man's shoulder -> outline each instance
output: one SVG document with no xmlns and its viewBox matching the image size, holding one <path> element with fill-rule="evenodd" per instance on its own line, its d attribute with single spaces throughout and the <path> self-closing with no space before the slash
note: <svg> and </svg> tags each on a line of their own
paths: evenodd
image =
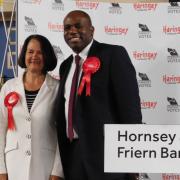
<svg viewBox="0 0 180 180">
<path fill-rule="evenodd" d="M 65 66 L 68 65 L 73 58 L 73 56 L 71 55 L 65 59 L 61 64 L 61 66 Z"/>
<path fill-rule="evenodd" d="M 94 43 L 96 46 L 100 46 L 98 47 L 105 49 L 103 48 L 108 49 L 114 49 L 112 50 L 121 49 L 121 50 L 125 49 L 125 47 L 121 45 L 113 44 L 106 43 L 102 42 L 99 42 L 95 40 Z"/>
<path fill-rule="evenodd" d="M 60 72 L 59 70 L 60 73 L 60 77 L 63 73 L 64 75 L 64 72 L 69 65 L 73 59 L 73 56 L 71 55 L 63 61 L 60 66 Z"/>
</svg>

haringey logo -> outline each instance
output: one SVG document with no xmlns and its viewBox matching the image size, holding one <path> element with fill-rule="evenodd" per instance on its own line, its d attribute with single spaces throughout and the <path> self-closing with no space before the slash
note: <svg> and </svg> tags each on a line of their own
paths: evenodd
<svg viewBox="0 0 180 180">
<path fill-rule="evenodd" d="M 54 2 L 52 2 L 52 9 L 54 10 L 58 10 L 63 11 L 64 9 L 64 2 L 63 4 L 62 0 L 54 0 Z"/>
<path fill-rule="evenodd" d="M 170 112 L 179 112 L 180 111 L 180 107 L 177 102 L 177 100 L 173 97 L 167 97 L 167 102 L 168 100 L 169 105 L 167 105 L 167 111 Z"/>
<path fill-rule="evenodd" d="M 169 2 L 171 6 L 175 7 L 179 6 L 178 2 Z"/>
<path fill-rule="evenodd" d="M 148 101 L 142 100 L 141 103 L 141 109 L 155 109 L 157 105 L 157 101 Z"/>
<path fill-rule="evenodd" d="M 147 74 L 143 73 L 138 72 L 140 73 L 138 73 L 140 80 L 138 80 L 138 86 L 141 87 L 151 87 L 151 81 L 148 77 Z"/>
<path fill-rule="evenodd" d="M 57 3 L 60 4 L 58 3 L 62 4 L 62 0 L 54 0 L 56 4 Z"/>
<path fill-rule="evenodd" d="M 174 49 L 168 48 L 168 52 L 169 52 L 171 56 L 178 56 L 178 54 L 176 50 Z"/>
<path fill-rule="evenodd" d="M 180 84 L 180 76 L 170 75 L 171 76 L 165 75 L 163 75 L 163 82 L 166 84 Z"/>
<path fill-rule="evenodd" d="M 119 3 L 111 3 L 113 7 L 117 8 L 121 8 L 120 7 Z"/>
<path fill-rule="evenodd" d="M 142 81 L 149 81 L 149 80 L 148 76 L 144 73 L 138 73 L 138 74 Z"/>
<path fill-rule="evenodd" d="M 33 20 L 31 19 L 33 18 L 30 18 L 26 16 L 25 15 L 25 20 L 27 23 L 27 25 L 31 26 L 35 26 L 35 24 Z"/>
<path fill-rule="evenodd" d="M 39 4 L 40 5 L 42 0 L 21 0 L 24 2 L 22 3 L 35 4 Z"/>
<path fill-rule="evenodd" d="M 169 174 L 163 173 L 162 176 L 162 180 L 180 180 L 180 175 L 178 174 Z"/>
<path fill-rule="evenodd" d="M 25 16 L 24 18 L 26 23 L 24 28 L 25 30 L 25 32 L 32 32 L 36 33 L 37 31 L 37 27 L 34 22 L 32 18 Z"/>
<path fill-rule="evenodd" d="M 76 1 L 76 5 L 79 9 L 83 9 L 96 10 L 98 8 L 99 2 L 93 1 L 95 2 L 91 1 L 77 0 Z"/>
<path fill-rule="evenodd" d="M 53 48 L 56 55 L 58 59 L 58 60 L 62 61 L 64 59 L 61 57 L 64 57 L 63 53 L 59 46 L 53 45 Z"/>
<path fill-rule="evenodd" d="M 144 60 L 150 61 L 154 61 L 155 60 L 157 56 L 157 52 L 151 52 L 145 51 L 141 51 L 137 52 L 139 51 L 134 51 L 133 54 L 133 58 L 134 56 L 135 60 L 141 61 L 141 60 L 145 61 Z"/>
<path fill-rule="evenodd" d="M 180 61 L 180 57 L 177 52 L 176 49 L 168 48 L 167 49 L 168 54 L 169 52 L 169 56 L 167 56 L 167 59 L 168 63 L 179 63 Z"/>
<path fill-rule="evenodd" d="M 56 79 L 60 79 L 59 74 L 59 68 L 61 64 L 64 59 L 64 55 L 62 51 L 59 46 L 55 45 L 53 45 L 53 48 L 58 60 L 57 65 L 54 70 L 49 72 L 49 74 L 55 78 Z"/>
<path fill-rule="evenodd" d="M 105 33 L 109 35 L 127 35 L 128 29 L 127 27 L 121 27 L 115 26 L 111 26 L 105 25 L 107 26 L 104 26 Z"/>
<path fill-rule="evenodd" d="M 146 24 L 138 24 L 138 28 L 139 27 L 141 31 L 138 32 L 139 36 L 139 38 L 151 38 L 151 32 Z"/>
<path fill-rule="evenodd" d="M 139 24 L 139 28 L 140 28 L 142 32 L 149 32 L 150 31 L 148 27 L 146 26 L 148 25 L 143 24 Z"/>
<path fill-rule="evenodd" d="M 179 2 L 169 2 L 168 11 L 168 13 L 175 14 L 179 14 L 180 12 L 180 7 L 178 3 Z"/>
<path fill-rule="evenodd" d="M 139 176 L 140 177 L 136 180 L 150 180 L 151 179 L 148 175 L 147 173 L 140 173 Z M 145 122 L 144 124 L 146 124 Z"/>
<path fill-rule="evenodd" d="M 63 32 L 64 30 L 64 26 L 62 24 L 58 23 L 56 23 L 48 22 L 48 29 L 53 32 Z"/>
<path fill-rule="evenodd" d="M 165 33 L 167 35 L 171 35 L 180 34 L 180 26 L 173 26 L 175 25 L 171 26 L 165 25 L 163 27 L 163 33 Z"/>
<path fill-rule="evenodd" d="M 133 6 L 136 11 L 155 11 L 157 7 L 157 3 L 134 3 Z"/>
<path fill-rule="evenodd" d="M 112 14 L 121 14 L 122 12 L 122 8 L 119 3 L 111 3 L 111 7 L 109 7 L 109 13 Z"/>
</svg>

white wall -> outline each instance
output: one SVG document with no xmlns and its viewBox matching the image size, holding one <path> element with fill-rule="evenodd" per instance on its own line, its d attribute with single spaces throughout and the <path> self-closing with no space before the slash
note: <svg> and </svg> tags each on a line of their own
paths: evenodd
<svg viewBox="0 0 180 180">
<path fill-rule="evenodd" d="M 64 58 L 68 57 L 71 51 L 64 41 L 63 36 L 63 17 L 70 11 L 76 9 L 85 10 L 91 16 L 95 30 L 95 39 L 103 42 L 125 46 L 137 71 L 137 75 L 140 91 L 142 112 L 143 114 L 143 122 L 149 124 L 180 124 L 180 60 L 180 20 L 180 3 L 173 6 L 168 3 L 118 3 L 119 7 L 113 7 L 111 3 L 95 1 L 82 1 L 64 0 L 60 3 L 50 0 L 43 1 L 41 0 L 22 0 L 18 2 L 18 43 L 19 51 L 25 38 L 31 34 L 38 33 L 46 36 L 56 48 L 55 47 L 59 60 L 59 64 L 53 75 L 58 78 L 58 71 L 60 63 L 62 62 Z M 154 180 L 168 180 L 168 175 L 164 174 L 149 174 L 148 176 Z M 144 31 L 138 26 L 143 26 L 148 28 L 148 31 Z"/>
</svg>

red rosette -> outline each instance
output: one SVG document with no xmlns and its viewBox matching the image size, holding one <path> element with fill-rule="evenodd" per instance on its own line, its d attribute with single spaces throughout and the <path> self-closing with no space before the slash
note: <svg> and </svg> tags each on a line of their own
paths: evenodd
<svg viewBox="0 0 180 180">
<path fill-rule="evenodd" d="M 13 108 L 17 103 L 19 99 L 19 97 L 18 93 L 14 92 L 11 92 L 5 97 L 4 102 L 5 106 L 7 107 L 8 113 L 8 129 L 11 130 L 15 130 L 15 125 L 13 116 L 12 112 Z"/>
<path fill-rule="evenodd" d="M 90 96 L 90 92 L 91 88 L 90 90 L 91 80 L 91 74 L 94 74 L 100 67 L 100 62 L 99 58 L 95 57 L 88 57 L 84 62 L 82 68 L 84 74 L 83 75 L 78 91 L 78 95 L 82 95 L 81 94 L 86 83 L 86 96 Z"/>
</svg>

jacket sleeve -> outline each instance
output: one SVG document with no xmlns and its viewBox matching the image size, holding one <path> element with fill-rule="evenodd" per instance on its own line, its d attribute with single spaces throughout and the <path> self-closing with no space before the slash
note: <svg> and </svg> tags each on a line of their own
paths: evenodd
<svg viewBox="0 0 180 180">
<path fill-rule="evenodd" d="M 134 67 L 125 48 L 121 46 L 122 47 L 114 47 L 112 51 L 112 55 L 113 59 L 112 58 L 110 66 L 111 80 L 111 85 L 113 93 L 112 92 L 115 105 L 114 107 L 119 109 L 116 109 L 118 120 L 121 120 L 121 122 L 117 122 L 115 123 L 132 124 L 141 124 L 142 122 L 142 117 L 141 112 L 140 101 L 138 85 L 136 77 L 136 72 Z"/>
<path fill-rule="evenodd" d="M 59 151 L 59 147 L 58 144 L 57 144 L 55 156 L 54 164 L 51 175 L 60 176 L 58 177 L 64 178 L 64 175 L 62 166 L 61 159 Z"/>
<path fill-rule="evenodd" d="M 3 86 L 0 92 L 0 174 L 4 174 L 7 173 L 5 158 L 5 153 L 4 155 L 5 149 L 6 140 L 7 124 L 7 114 L 5 113 L 6 109 L 6 107 L 4 105 L 5 92 L 5 88 Z"/>
</svg>

